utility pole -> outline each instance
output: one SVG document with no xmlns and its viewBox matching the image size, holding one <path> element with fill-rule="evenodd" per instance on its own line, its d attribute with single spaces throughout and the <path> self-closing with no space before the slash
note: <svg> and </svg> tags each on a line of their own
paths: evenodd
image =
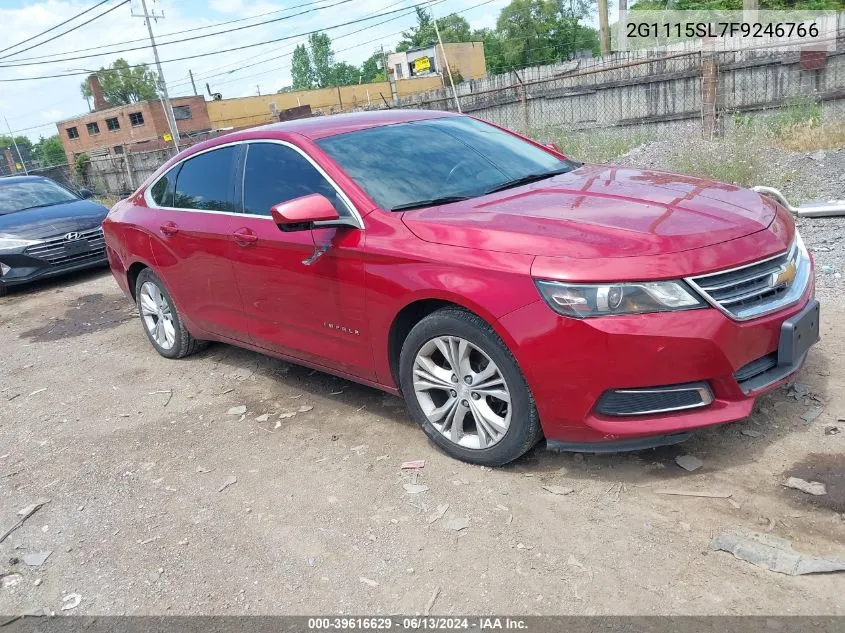
<svg viewBox="0 0 845 633">
<path fill-rule="evenodd" d="M 384 50 L 383 44 L 381 46 L 381 50 L 383 61 L 383 68 L 385 79 L 390 85 L 392 99 L 391 100 L 394 106 L 398 105 L 398 91 L 396 85 L 396 79 L 395 75 L 391 80 L 391 74 L 389 73 L 388 62 L 388 58 Z M 383 94 L 382 97 L 384 101 Z"/>
<path fill-rule="evenodd" d="M 627 42 L 624 36 L 625 32 L 625 25 L 627 22 L 628 0 L 618 0 L 617 40 L 617 50 L 623 52 L 627 51 Z"/>
<path fill-rule="evenodd" d="M 610 52 L 609 30 L 608 21 L 608 0 L 598 0 L 599 31 L 600 47 L 600 52 L 602 57 L 607 56 Z"/>
<path fill-rule="evenodd" d="M 441 52 L 447 71 L 452 90 L 455 103 L 458 113 L 462 113 L 460 104 L 451 71 L 443 44 L 438 25 L 432 9 L 430 12 L 434 24 L 437 37 Z M 598 0 L 602 1 L 606 2 L 606 0 Z"/>
<path fill-rule="evenodd" d="M 193 90 L 194 96 L 198 96 L 198 93 L 192 72 L 189 68 L 189 75 Z"/>
<path fill-rule="evenodd" d="M 257 95 L 261 97 L 260 86 L 259 84 L 256 84 L 257 91 Z"/>
<path fill-rule="evenodd" d="M 157 69 L 158 75 L 159 86 L 161 90 L 161 100 L 169 126 L 174 146 L 177 151 L 179 151 L 179 134 L 172 108 L 158 54 L 151 23 L 151 18 L 164 16 L 155 16 L 148 13 L 146 0 L 141 0 L 141 6 L 143 11 L 143 15 L 133 17 L 142 17 L 145 19 Z"/>
<path fill-rule="evenodd" d="M 4 120 L 6 123 L 11 138 L 21 164 L 24 170 L 25 175 L 28 175 L 28 171 L 24 160 L 17 144 L 14 134 L 8 121 L 4 115 Z"/>
</svg>

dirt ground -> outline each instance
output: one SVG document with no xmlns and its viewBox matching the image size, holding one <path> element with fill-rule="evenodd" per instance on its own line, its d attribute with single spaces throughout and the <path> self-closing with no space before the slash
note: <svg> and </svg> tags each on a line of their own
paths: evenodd
<svg viewBox="0 0 845 633">
<path fill-rule="evenodd" d="M 17 522 L 16 512 L 41 498 L 51 499 L 0 545 L 0 605 L 0 614 L 40 609 L 71 614 L 391 614 L 437 613 L 590 614 L 845 614 L 845 573 L 792 577 L 764 570 L 708 547 L 713 537 L 724 532 L 759 532 L 790 539 L 799 552 L 845 558 L 845 420 L 845 360 L 842 329 L 845 301 L 829 294 L 823 305 L 822 341 L 812 352 L 795 388 L 764 397 L 749 420 L 703 431 L 681 446 L 625 455 L 583 456 L 550 453 L 539 447 L 509 467 L 493 470 L 466 465 L 442 455 L 411 422 L 399 398 L 234 347 L 214 345 L 195 357 L 173 362 L 158 356 L 146 340 L 133 308 L 103 269 L 18 290 L 0 302 L 0 533 Z M 790 473 L 827 483 L 828 495 L 815 497 L 782 486 Z M 664 495 L 666 490 L 732 492 L 731 499 Z M 701 458 L 704 467 L 688 473 L 673 461 L 685 453 Z M 425 469 L 417 475 L 399 470 L 402 461 L 426 459 Z M 27 566 L 24 555 L 52 551 L 42 566 Z M 559 497 L 542 486 L 574 487 L 573 493 Z M 429 490 L 409 495 L 402 485 L 415 481 Z M 245 404 L 245 415 L 227 413 Z"/>
</svg>

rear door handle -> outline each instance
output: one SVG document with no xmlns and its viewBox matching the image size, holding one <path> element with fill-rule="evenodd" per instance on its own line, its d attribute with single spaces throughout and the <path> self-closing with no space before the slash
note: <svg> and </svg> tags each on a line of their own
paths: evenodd
<svg viewBox="0 0 845 633">
<path fill-rule="evenodd" d="M 174 222 L 170 221 L 160 226 L 160 231 L 163 235 L 168 236 L 172 236 L 178 233 L 178 226 Z"/>
<path fill-rule="evenodd" d="M 258 242 L 258 236 L 249 229 L 247 228 L 240 228 L 233 233 L 233 238 L 237 244 L 243 247 L 249 246 Z"/>
</svg>

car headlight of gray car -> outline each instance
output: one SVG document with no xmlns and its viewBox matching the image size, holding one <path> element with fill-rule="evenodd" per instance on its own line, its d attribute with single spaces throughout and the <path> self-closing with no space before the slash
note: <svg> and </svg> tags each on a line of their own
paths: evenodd
<svg viewBox="0 0 845 633">
<path fill-rule="evenodd" d="M 21 251 L 27 247 L 32 245 L 41 243 L 41 240 L 32 240 L 0 235 L 0 253 L 7 252 L 16 252 Z"/>
</svg>

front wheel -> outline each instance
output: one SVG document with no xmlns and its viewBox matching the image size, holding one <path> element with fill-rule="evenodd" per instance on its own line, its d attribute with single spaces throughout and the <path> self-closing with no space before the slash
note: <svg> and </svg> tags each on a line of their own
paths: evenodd
<svg viewBox="0 0 845 633">
<path fill-rule="evenodd" d="M 142 324 L 149 341 L 162 356 L 173 359 L 185 357 L 196 352 L 204 346 L 205 342 L 194 339 L 184 326 L 171 297 L 164 285 L 151 269 L 146 268 L 139 274 L 136 283 L 136 298 Z"/>
<path fill-rule="evenodd" d="M 536 443 L 541 435 L 538 414 L 528 386 L 514 358 L 501 339 L 488 324 L 475 315 L 459 309 L 446 308 L 438 311 L 421 320 L 410 332 L 403 345 L 400 358 L 400 378 L 401 388 L 412 416 L 434 442 L 450 455 L 466 462 L 492 466 L 502 465 L 520 457 Z"/>
</svg>

